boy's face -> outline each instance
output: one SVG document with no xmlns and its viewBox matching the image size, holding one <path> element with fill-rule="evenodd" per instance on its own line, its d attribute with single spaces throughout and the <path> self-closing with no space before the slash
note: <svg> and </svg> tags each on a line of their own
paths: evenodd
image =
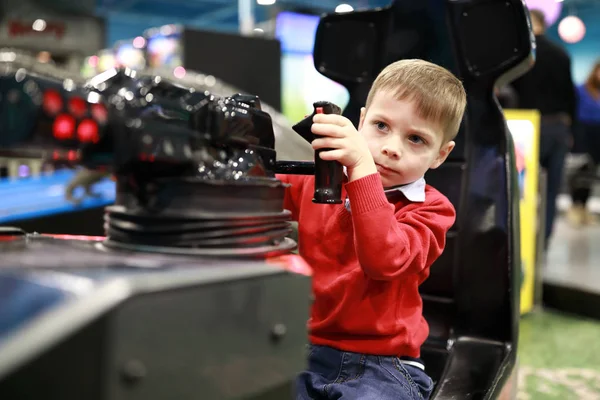
<svg viewBox="0 0 600 400">
<path fill-rule="evenodd" d="M 397 100 L 390 91 L 381 91 L 376 93 L 368 110 L 362 109 L 359 127 L 359 132 L 365 137 L 381 178 L 384 187 L 391 187 L 411 183 L 422 177 L 428 169 L 437 167 L 443 163 L 455 145 L 454 141 L 445 142 L 442 130 L 435 124 L 419 117 L 411 101 Z"/>
</svg>

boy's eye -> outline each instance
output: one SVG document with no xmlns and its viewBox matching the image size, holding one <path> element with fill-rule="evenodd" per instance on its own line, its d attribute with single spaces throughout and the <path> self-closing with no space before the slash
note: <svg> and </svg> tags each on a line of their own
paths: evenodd
<svg viewBox="0 0 600 400">
<path fill-rule="evenodd" d="M 425 142 L 425 140 L 421 137 L 417 135 L 410 135 L 408 139 L 413 143 L 418 144 L 424 144 Z"/>
<path fill-rule="evenodd" d="M 386 124 L 382 122 L 378 121 L 377 120 L 374 124 L 378 130 L 386 130 L 388 128 Z"/>
</svg>

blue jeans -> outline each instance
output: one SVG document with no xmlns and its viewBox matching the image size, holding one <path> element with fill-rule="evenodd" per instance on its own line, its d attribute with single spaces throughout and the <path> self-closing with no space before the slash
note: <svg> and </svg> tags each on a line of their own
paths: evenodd
<svg viewBox="0 0 600 400">
<path fill-rule="evenodd" d="M 325 346 L 311 346 L 308 358 L 308 370 L 300 374 L 296 381 L 295 400 L 331 400 L 335 399 L 350 400 L 418 400 L 427 400 L 433 389 L 433 381 L 424 371 L 417 367 L 403 363 L 401 359 L 394 357 L 368 355 L 341 351 Z"/>
</svg>

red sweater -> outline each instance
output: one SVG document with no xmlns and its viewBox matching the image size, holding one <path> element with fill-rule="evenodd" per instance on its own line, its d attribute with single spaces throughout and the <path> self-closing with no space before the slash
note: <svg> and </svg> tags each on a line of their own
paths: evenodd
<svg viewBox="0 0 600 400">
<path fill-rule="evenodd" d="M 399 202 L 391 205 L 385 194 L 378 174 L 373 174 L 344 185 L 342 195 L 350 200 L 350 212 L 342 205 L 313 204 L 314 176 L 277 175 L 279 179 L 292 185 L 286 192 L 284 207 L 292 212 L 294 220 L 299 222 L 299 253 L 313 269 L 313 288 L 314 298 L 309 325 L 311 344 L 324 345 L 344 351 L 380 355 L 419 357 L 421 346 L 428 336 L 429 328 L 422 314 L 422 301 L 417 287 L 428 277 L 430 267 L 443 251 L 447 232 L 455 220 L 455 211 L 448 199 L 432 187 L 426 185 L 426 200 L 422 203 L 413 203 L 398 194 Z"/>
</svg>

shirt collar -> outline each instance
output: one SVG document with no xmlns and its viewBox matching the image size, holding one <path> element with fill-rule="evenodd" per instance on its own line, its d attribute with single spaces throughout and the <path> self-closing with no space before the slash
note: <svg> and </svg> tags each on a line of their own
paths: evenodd
<svg viewBox="0 0 600 400">
<path fill-rule="evenodd" d="M 403 194 L 406 198 L 408 200 L 412 202 L 425 202 L 425 194 L 426 182 L 423 176 L 421 178 L 411 183 L 390 188 L 383 190 L 387 195 L 392 193 L 399 192 Z M 347 176 L 346 166 L 343 169 L 345 175 Z"/>
<path fill-rule="evenodd" d="M 402 193 L 406 198 L 408 200 L 412 202 L 425 202 L 425 192 L 426 182 L 423 176 L 419 179 L 411 183 L 387 189 L 384 191 L 386 194 L 393 193 L 398 191 Z"/>
</svg>

